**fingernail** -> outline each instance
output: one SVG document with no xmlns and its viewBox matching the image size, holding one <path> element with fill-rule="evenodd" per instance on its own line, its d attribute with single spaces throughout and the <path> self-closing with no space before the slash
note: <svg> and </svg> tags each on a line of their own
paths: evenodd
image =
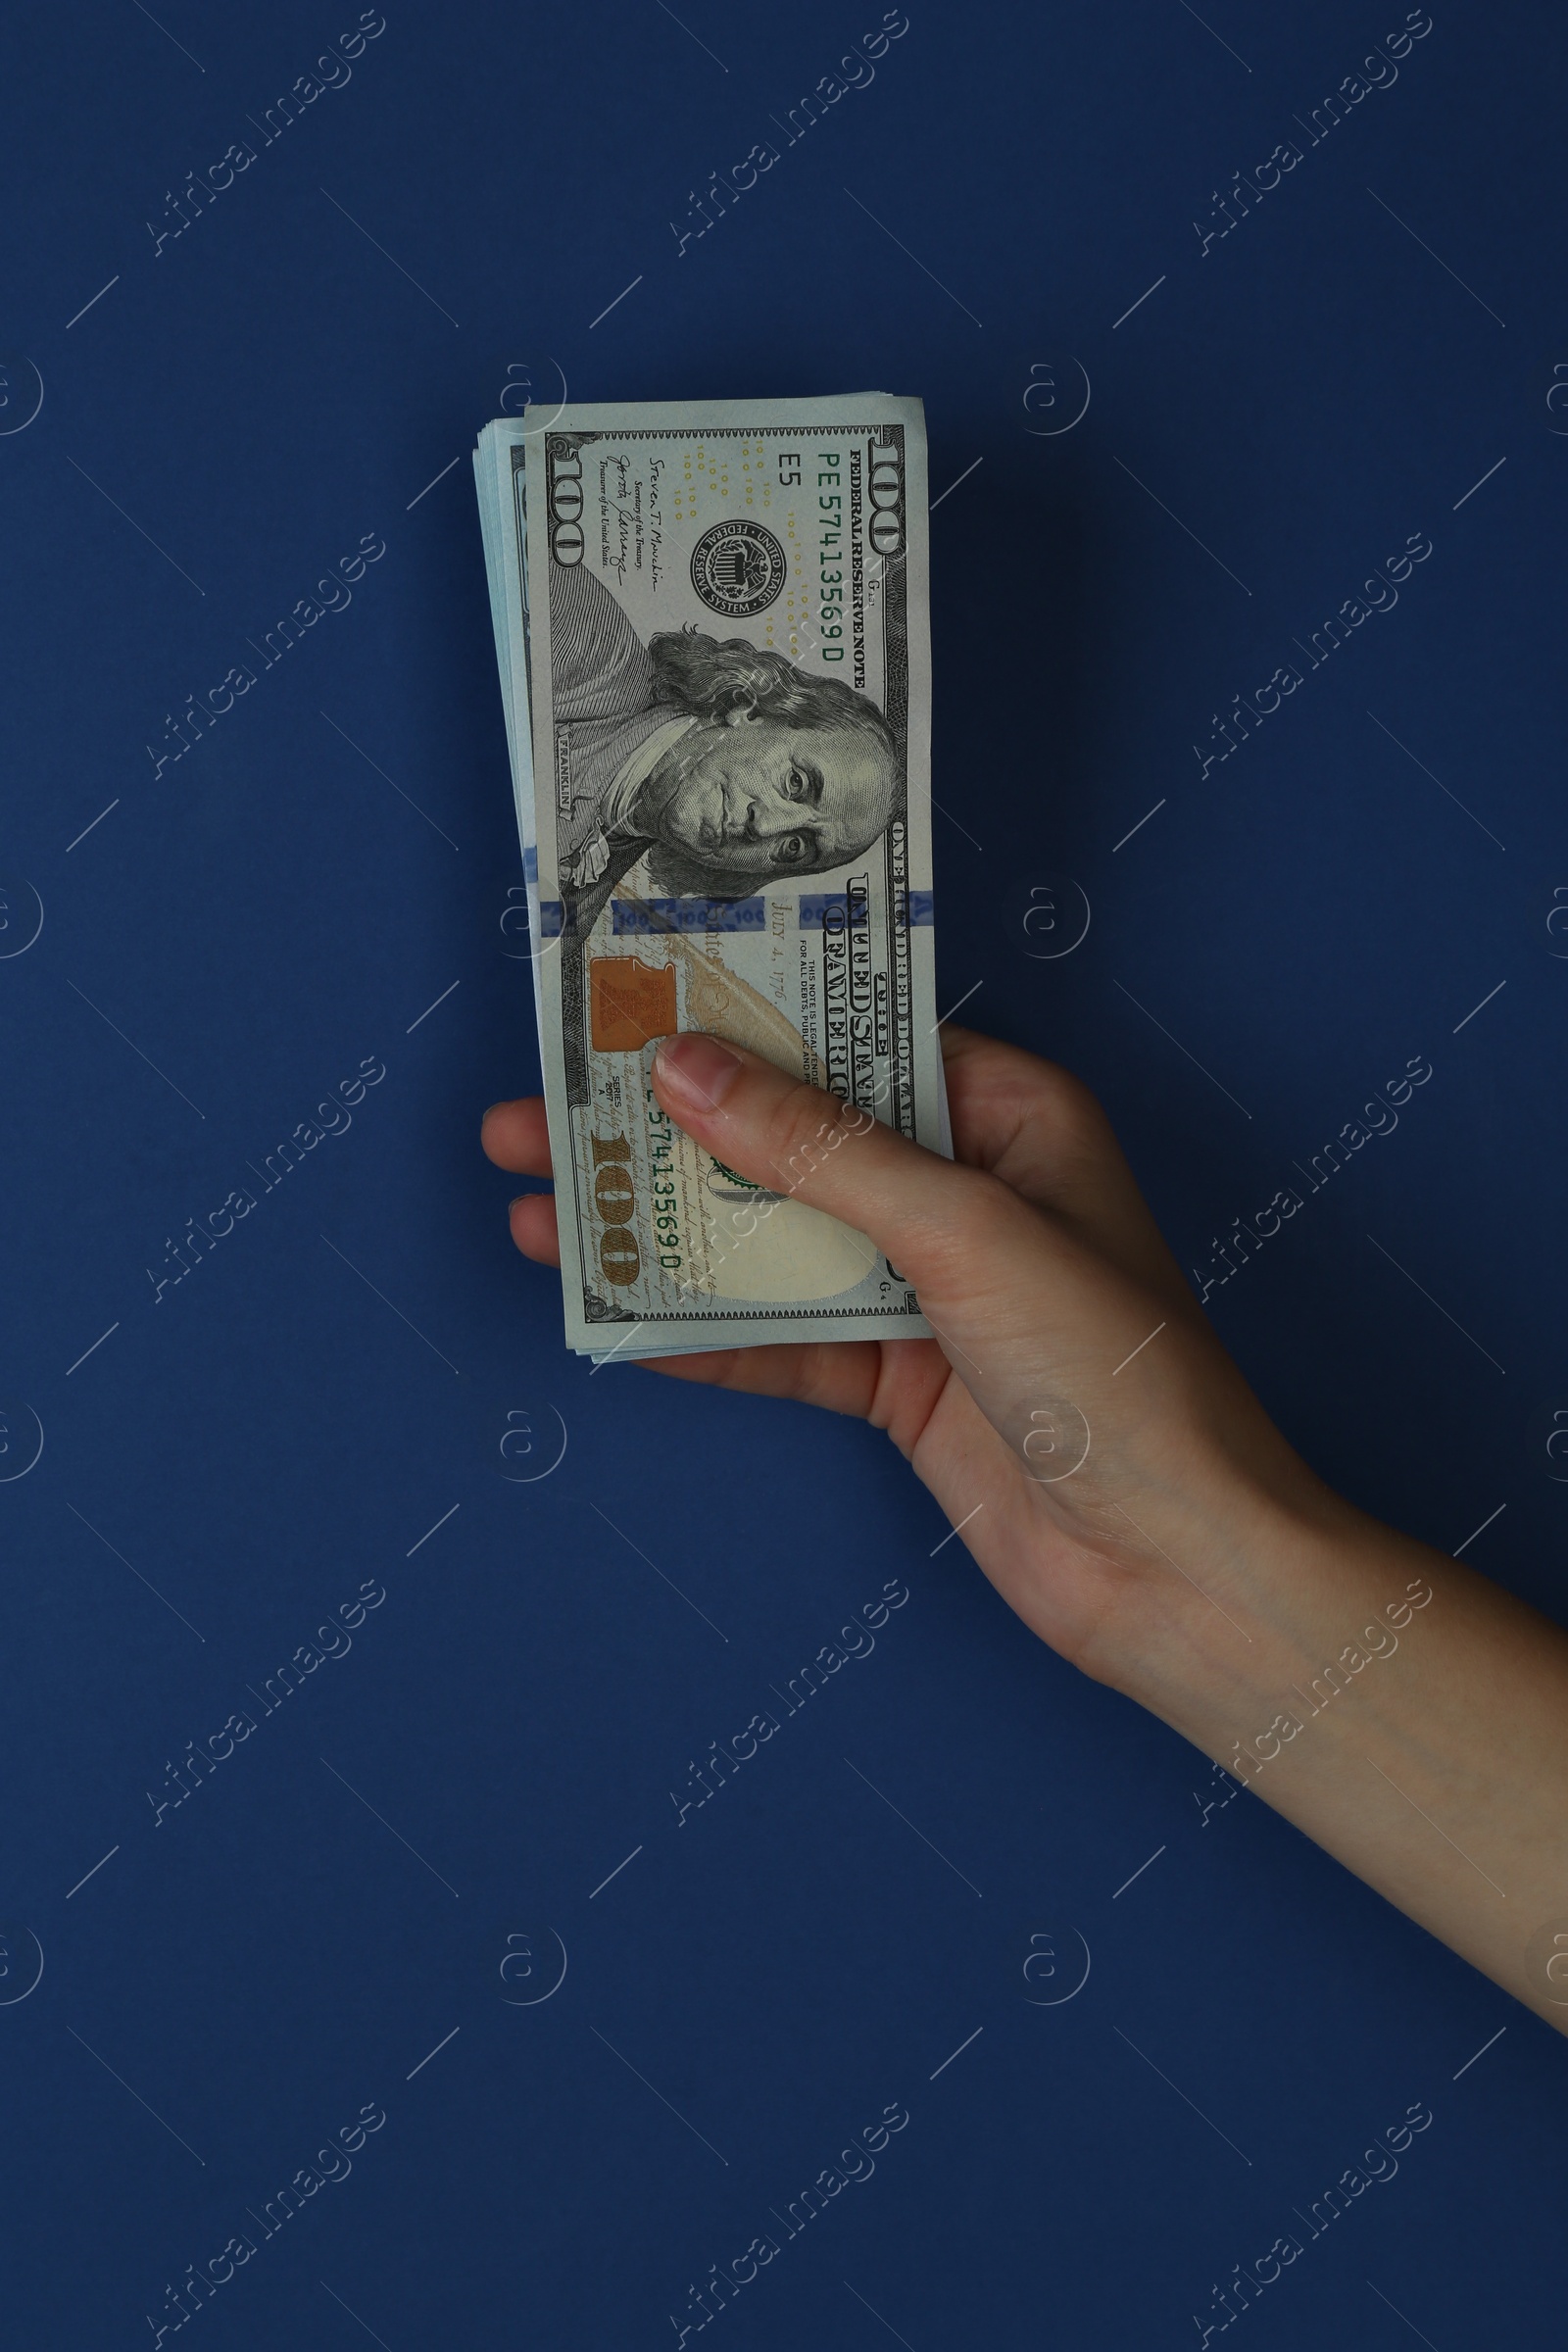
<svg viewBox="0 0 1568 2352">
<path fill-rule="evenodd" d="M 716 1110 L 744 1066 L 738 1054 L 724 1042 L 704 1032 L 685 1032 L 662 1040 L 656 1054 L 656 1073 L 669 1093 L 699 1110 Z"/>
<path fill-rule="evenodd" d="M 486 1108 L 481 1117 L 481 1127 L 492 1113 L 507 1105 L 504 1098 L 502 1102 L 494 1102 Z"/>
</svg>

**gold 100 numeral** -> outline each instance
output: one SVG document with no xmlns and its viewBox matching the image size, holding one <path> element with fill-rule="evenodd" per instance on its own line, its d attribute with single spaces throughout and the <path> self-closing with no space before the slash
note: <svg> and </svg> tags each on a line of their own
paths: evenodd
<svg viewBox="0 0 1568 2352">
<path fill-rule="evenodd" d="M 635 1283 L 641 1272 L 640 1243 L 629 1225 L 636 1208 L 636 1197 L 629 1169 L 630 1148 L 624 1137 L 589 1137 L 595 1168 L 594 1200 L 604 1225 L 599 1238 L 599 1261 L 604 1278 L 614 1287 L 625 1287 Z"/>
</svg>

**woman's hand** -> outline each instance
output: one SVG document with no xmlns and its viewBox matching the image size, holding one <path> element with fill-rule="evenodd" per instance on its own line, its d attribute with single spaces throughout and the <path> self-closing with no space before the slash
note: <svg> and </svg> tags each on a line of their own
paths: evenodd
<svg viewBox="0 0 1568 2352">
<path fill-rule="evenodd" d="M 693 1033 L 666 1042 L 655 1062 L 654 1085 L 664 1109 L 729 1167 L 856 1226 L 907 1277 L 940 1340 L 766 1346 L 662 1359 L 653 1367 L 684 1379 L 806 1401 L 865 1417 L 893 1438 L 1005 1597 L 1040 1635 L 1087 1669 L 1113 1681 L 1127 1608 L 1146 1580 L 1171 1579 L 1190 1533 L 1177 1494 L 1201 1514 L 1208 1549 L 1218 1487 L 1308 1510 L 1332 1509 L 1332 1499 L 1285 1446 L 1222 1350 L 1161 1239 L 1098 1103 L 1064 1071 L 967 1032 L 943 1033 L 956 1165 L 907 1143 L 884 1126 L 716 1039 Z M 542 1102 L 497 1105 L 482 1130 L 489 1156 L 519 1173 L 550 1172 Z M 531 1195 L 513 1203 L 513 1236 L 525 1254 L 559 1264 L 553 1201 Z"/>
<path fill-rule="evenodd" d="M 784 1345 L 661 1359 L 653 1370 L 861 1415 L 893 1437 L 1002 1593 L 1034 1630 L 1083 1669 L 1146 1703 L 1431 1928 L 1564 2027 L 1568 2009 L 1525 1945 L 1557 1902 L 1568 1954 L 1568 1885 L 1552 1775 L 1568 1779 L 1568 1644 L 1554 1629 L 1452 1562 L 1372 1522 L 1322 1486 L 1276 1431 L 1218 1342 L 1160 1238 L 1098 1103 L 1072 1077 L 1020 1052 L 953 1030 L 944 1034 L 956 1163 L 714 1038 L 691 1032 L 660 1046 L 652 1077 L 663 1109 L 730 1168 L 853 1225 L 914 1285 L 935 1340 Z M 482 1129 L 489 1157 L 520 1174 L 550 1173 L 543 1103 L 497 1104 Z M 553 1201 L 537 1194 L 513 1201 L 512 1234 L 526 1255 L 559 1264 Z"/>
</svg>

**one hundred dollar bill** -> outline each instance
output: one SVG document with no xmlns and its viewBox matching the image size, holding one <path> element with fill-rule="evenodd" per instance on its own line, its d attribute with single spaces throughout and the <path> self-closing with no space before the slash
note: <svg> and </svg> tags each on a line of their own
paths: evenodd
<svg viewBox="0 0 1568 2352">
<path fill-rule="evenodd" d="M 948 1149 L 934 991 L 929 776 L 926 443 L 919 401 L 863 393 L 830 400 L 563 407 L 490 424 L 474 458 L 527 890 L 543 1069 L 557 1187 L 567 1344 L 603 1359 L 756 1343 L 919 1336 L 928 1332 L 911 1287 L 864 1236 L 810 1206 L 795 1185 L 767 1191 L 716 1160 L 665 1118 L 650 1087 L 657 1041 L 687 1028 L 726 1037 L 936 1149 Z"/>
</svg>

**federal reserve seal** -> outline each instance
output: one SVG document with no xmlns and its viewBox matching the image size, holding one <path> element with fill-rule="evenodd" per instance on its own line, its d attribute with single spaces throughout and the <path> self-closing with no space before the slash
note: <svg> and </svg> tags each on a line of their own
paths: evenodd
<svg viewBox="0 0 1568 2352">
<path fill-rule="evenodd" d="M 698 596 L 713 612 L 732 617 L 754 615 L 776 600 L 786 582 L 787 563 L 783 546 L 769 530 L 754 520 L 738 518 L 711 526 L 697 543 L 691 560 L 691 576 Z"/>
</svg>

